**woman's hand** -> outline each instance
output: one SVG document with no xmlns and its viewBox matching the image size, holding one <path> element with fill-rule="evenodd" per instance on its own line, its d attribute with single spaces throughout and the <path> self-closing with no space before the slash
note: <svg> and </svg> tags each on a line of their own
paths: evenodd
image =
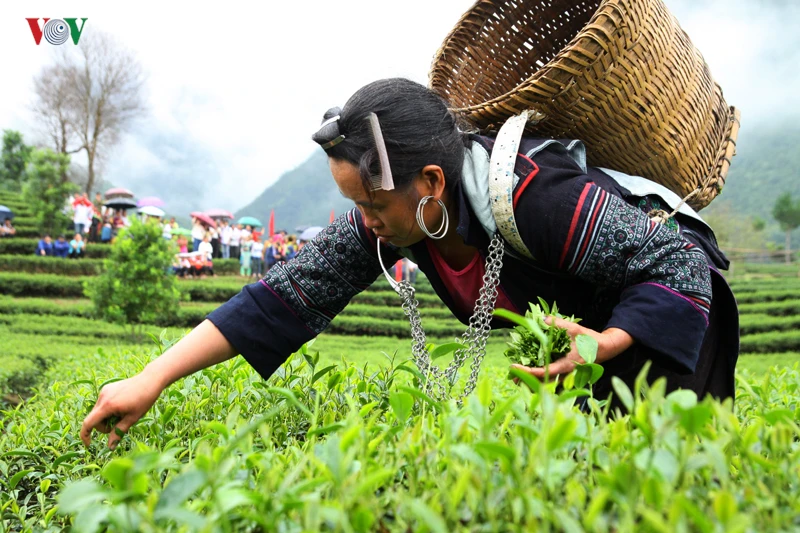
<svg viewBox="0 0 800 533">
<path fill-rule="evenodd" d="M 598 343 L 598 350 L 595 362 L 599 364 L 612 359 L 633 345 L 634 339 L 626 331 L 616 328 L 609 328 L 601 333 L 573 322 L 563 319 L 550 316 L 544 321 L 549 325 L 553 325 L 566 329 L 572 339 L 571 350 L 566 356 L 551 363 L 547 368 L 541 367 L 529 367 L 517 364 L 511 365 L 511 367 L 524 371 L 539 379 L 544 379 L 546 374 L 550 377 L 567 374 L 575 369 L 576 364 L 586 362 L 578 353 L 575 341 L 577 335 L 584 334 L 593 337 Z M 514 382 L 518 385 L 519 379 L 514 377 Z"/>
<path fill-rule="evenodd" d="M 128 379 L 106 385 L 101 391 L 96 404 L 84 421 L 80 433 L 81 440 L 88 446 L 91 440 L 91 433 L 93 429 L 109 434 L 108 447 L 114 449 L 121 438 L 114 429 L 118 428 L 122 434 L 128 431 L 152 406 L 165 388 L 179 379 L 200 370 L 232 358 L 238 353 L 212 322 L 206 319 L 177 343 L 147 365 L 141 373 Z M 113 427 L 107 422 L 111 416 L 120 418 L 119 422 Z"/>
<path fill-rule="evenodd" d="M 147 370 L 130 378 L 109 384 L 102 388 L 95 406 L 84 421 L 80 433 L 81 439 L 86 446 L 90 445 L 92 429 L 95 429 L 102 433 L 108 434 L 108 448 L 115 449 L 122 437 L 153 405 L 161 393 L 163 388 L 157 380 L 147 374 Z M 113 427 L 109 422 L 110 417 L 116 417 L 120 420 Z"/>
</svg>

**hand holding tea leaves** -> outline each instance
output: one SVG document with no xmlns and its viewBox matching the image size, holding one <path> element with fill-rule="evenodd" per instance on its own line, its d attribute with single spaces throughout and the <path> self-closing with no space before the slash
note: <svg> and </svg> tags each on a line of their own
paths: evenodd
<svg viewBox="0 0 800 533">
<path fill-rule="evenodd" d="M 102 433 L 109 434 L 108 441 L 108 447 L 114 450 L 124 435 L 154 404 L 163 389 L 157 381 L 142 373 L 127 379 L 108 384 L 101 391 L 96 404 L 84 421 L 80 433 L 81 439 L 86 446 L 90 445 L 92 429 L 95 429 Z"/>
<path fill-rule="evenodd" d="M 608 329 L 601 333 L 565 319 L 551 316 L 546 318 L 545 322 L 549 325 L 560 328 L 568 334 L 571 340 L 569 352 L 563 357 L 556 359 L 547 366 L 531 367 L 520 364 L 514 364 L 511 368 L 518 368 L 540 379 L 545 379 L 545 375 L 554 376 L 567 374 L 575 369 L 577 364 L 592 363 L 602 363 L 616 356 L 633 343 L 633 339 L 625 331 L 614 328 Z M 592 349 L 587 346 L 586 350 L 581 350 L 581 336 L 586 336 L 596 341 L 596 355 L 593 361 L 587 360 L 580 354 Z"/>
<path fill-rule="evenodd" d="M 558 313 L 558 308 L 554 303 L 552 311 L 545 301 L 539 298 L 540 305 L 530 303 L 530 308 L 526 313 L 524 318 L 504 310 L 498 310 L 495 314 L 518 324 L 510 334 L 512 341 L 508 343 L 509 348 L 503 353 L 512 363 L 532 367 L 540 367 L 552 361 L 562 358 L 568 354 L 571 348 L 571 339 L 566 329 L 562 327 L 551 327 L 546 320 L 551 316 L 567 320 L 571 323 L 575 323 L 579 320 L 572 317 L 568 318 Z"/>
<path fill-rule="evenodd" d="M 580 386 L 597 381 L 602 374 L 602 367 L 598 364 L 606 361 L 621 353 L 633 344 L 633 338 L 626 332 L 617 328 L 610 328 L 601 333 L 580 325 L 574 317 L 567 318 L 559 313 L 555 303 L 552 310 L 540 297 L 540 305 L 532 304 L 524 317 L 505 310 L 497 310 L 494 314 L 518 324 L 511 334 L 512 339 L 505 354 L 513 363 L 511 368 L 522 371 L 542 380 L 555 376 L 565 375 L 577 369 L 576 383 Z M 520 378 L 514 377 L 514 382 L 518 383 Z"/>
</svg>

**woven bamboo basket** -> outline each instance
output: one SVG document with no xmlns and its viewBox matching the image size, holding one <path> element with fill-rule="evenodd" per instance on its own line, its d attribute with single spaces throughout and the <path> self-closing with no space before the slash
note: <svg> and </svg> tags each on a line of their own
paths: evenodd
<svg viewBox="0 0 800 533">
<path fill-rule="evenodd" d="M 734 153 L 739 124 L 739 111 L 727 105 L 703 58 L 661 0 L 479 0 L 464 14 L 435 55 L 430 74 L 430 87 L 445 98 L 472 126 L 485 133 L 498 129 L 507 118 L 529 108 L 538 111 L 538 119 L 530 122 L 525 132 L 539 137 L 581 139 L 586 144 L 590 165 L 610 168 L 656 181 L 682 196 L 693 195 L 686 201 L 696 209 L 702 209 L 721 191 Z"/>
</svg>

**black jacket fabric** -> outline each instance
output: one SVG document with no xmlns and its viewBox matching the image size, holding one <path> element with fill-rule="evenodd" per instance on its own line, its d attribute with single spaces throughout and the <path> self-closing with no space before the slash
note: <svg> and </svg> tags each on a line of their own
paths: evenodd
<svg viewBox="0 0 800 533">
<path fill-rule="evenodd" d="M 678 213 L 668 226 L 652 222 L 645 212 L 664 203 L 659 197 L 636 197 L 598 169 L 589 167 L 585 173 L 568 157 L 546 149 L 527 158 L 528 149 L 542 143 L 537 139 L 522 139 L 514 173 L 520 179 L 514 191 L 514 211 L 521 238 L 536 260 L 524 259 L 508 245 L 500 278 L 501 289 L 521 311 L 538 298 L 557 303 L 561 312 L 581 318 L 582 324 L 598 331 L 615 326 L 634 336 L 635 346 L 605 364 L 607 372 L 595 390 L 609 389 L 611 375 L 632 375 L 648 360 L 653 362 L 653 376 L 663 375 L 673 384 L 722 397 L 733 396 L 733 372 L 739 352 L 738 314 L 734 297 L 719 270 L 728 268 L 728 261 L 718 248 L 714 236 L 702 223 Z M 261 281 L 244 287 L 242 292 L 207 317 L 262 376 L 267 377 L 304 343 L 319 334 L 356 294 L 367 288 L 381 274 L 374 235 L 364 227 L 359 211 L 354 209 L 335 220 L 290 261 L 274 266 Z M 457 233 L 485 257 L 491 240 L 473 212 L 460 184 L 451 188 L 458 207 Z M 466 325 L 469 318 L 457 309 L 434 265 L 424 241 L 408 249 L 444 304 Z M 399 250 L 381 247 L 385 265 L 390 265 L 400 257 Z M 472 139 L 491 151 L 493 139 L 474 135 Z M 505 327 L 509 324 L 495 319 L 492 327 Z"/>
</svg>

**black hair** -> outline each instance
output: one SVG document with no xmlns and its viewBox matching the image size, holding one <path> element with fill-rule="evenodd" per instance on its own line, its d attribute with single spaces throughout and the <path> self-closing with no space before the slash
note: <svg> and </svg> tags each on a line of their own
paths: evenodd
<svg viewBox="0 0 800 533">
<path fill-rule="evenodd" d="M 364 86 L 350 97 L 343 108 L 331 108 L 324 115 L 323 122 L 339 114 L 339 119 L 328 124 L 313 135 L 311 139 L 323 146 L 344 134 L 344 140 L 326 149 L 327 156 L 346 161 L 358 167 L 365 190 L 371 193 L 371 177 L 380 174 L 379 156 L 367 117 L 372 111 L 378 116 L 396 189 L 402 190 L 410 186 L 412 180 L 426 165 L 433 164 L 441 167 L 446 178 L 448 189 L 461 180 L 465 148 L 468 144 L 468 136 L 459 129 L 459 119 L 449 108 L 444 99 L 423 85 L 403 78 L 390 78 L 376 81 Z"/>
</svg>

